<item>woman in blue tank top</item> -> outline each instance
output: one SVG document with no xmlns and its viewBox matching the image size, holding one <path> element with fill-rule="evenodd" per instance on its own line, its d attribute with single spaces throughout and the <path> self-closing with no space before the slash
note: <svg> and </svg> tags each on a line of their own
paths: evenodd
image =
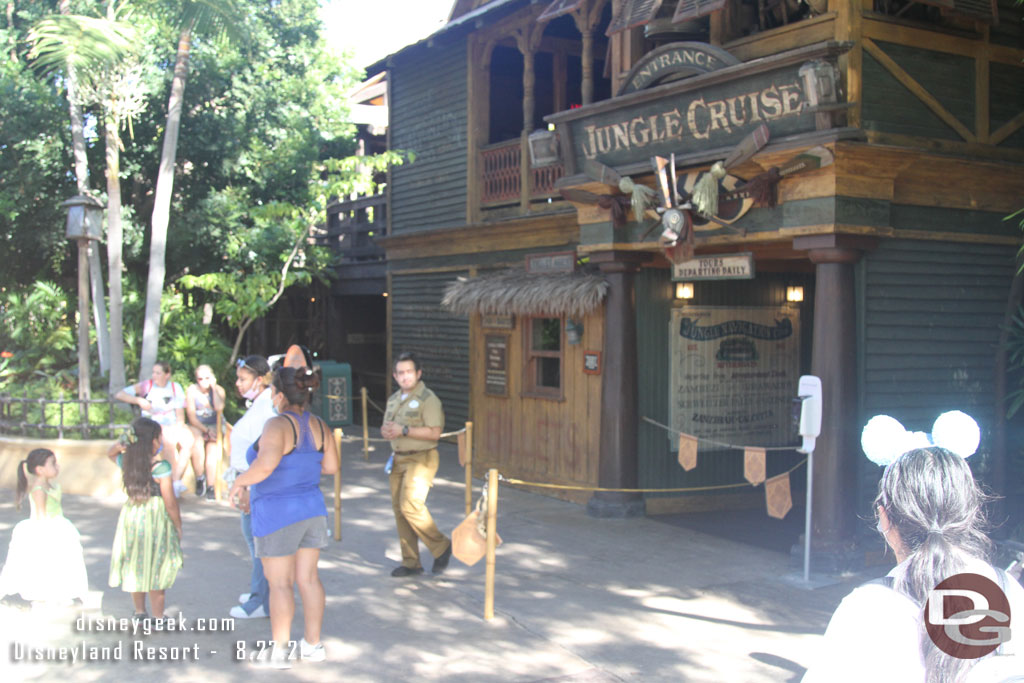
<svg viewBox="0 0 1024 683">
<path fill-rule="evenodd" d="M 297 655 L 308 661 L 324 661 L 325 655 L 320 633 L 325 605 L 324 591 L 317 570 L 320 549 L 327 546 L 327 514 L 319 478 L 338 472 L 340 460 L 336 445 L 324 421 L 306 410 L 313 392 L 319 387 L 319 375 L 305 368 L 279 368 L 273 375 L 271 399 L 279 415 L 268 421 L 261 436 L 245 455 L 251 467 L 235 479 L 228 498 L 234 503 L 244 488 L 248 487 L 256 555 L 261 559 L 270 590 L 270 617 L 274 647 L 269 650 L 271 664 L 279 668 L 288 668 L 288 644 L 294 607 L 293 587 L 297 586 L 303 603 L 306 630 Z"/>
</svg>

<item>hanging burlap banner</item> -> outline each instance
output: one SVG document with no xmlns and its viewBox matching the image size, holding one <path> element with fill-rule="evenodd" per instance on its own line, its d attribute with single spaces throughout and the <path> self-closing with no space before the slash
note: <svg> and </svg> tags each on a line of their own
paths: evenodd
<svg viewBox="0 0 1024 683">
<path fill-rule="evenodd" d="M 765 490 L 767 513 L 772 517 L 780 519 L 784 518 L 792 507 L 792 503 L 789 473 L 784 473 L 766 480 L 765 485 Z"/>
<path fill-rule="evenodd" d="M 461 467 L 465 467 L 466 461 L 466 432 L 459 432 L 457 436 L 458 462 Z"/>
<path fill-rule="evenodd" d="M 678 459 L 679 463 L 684 470 L 689 471 L 695 468 L 697 464 L 698 438 L 687 434 L 680 434 L 678 444 Z"/>
<path fill-rule="evenodd" d="M 764 448 L 748 447 L 744 451 L 744 474 L 746 479 L 753 485 L 758 485 L 765 481 L 766 475 L 766 452 Z"/>
</svg>

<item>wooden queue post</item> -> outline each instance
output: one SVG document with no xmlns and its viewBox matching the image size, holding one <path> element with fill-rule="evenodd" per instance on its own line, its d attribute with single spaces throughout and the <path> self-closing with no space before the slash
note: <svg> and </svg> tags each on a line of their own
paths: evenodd
<svg viewBox="0 0 1024 683">
<path fill-rule="evenodd" d="M 341 469 L 342 440 L 343 432 L 341 428 L 334 428 L 333 433 L 339 456 L 339 463 L 338 470 L 334 475 L 334 540 L 341 541 L 342 537 L 341 530 L 341 484 L 342 480 Z"/>
<path fill-rule="evenodd" d="M 367 410 L 368 404 L 368 393 L 365 386 L 360 389 L 361 396 L 362 412 L 363 443 L 364 460 L 369 460 L 369 441 L 368 418 L 368 414 Z"/>
<path fill-rule="evenodd" d="M 495 555 L 497 534 L 496 523 L 498 488 L 498 469 L 488 469 L 488 484 L 486 528 L 487 533 L 486 540 L 486 563 L 484 620 L 492 620 L 494 616 Z"/>
<path fill-rule="evenodd" d="M 467 517 L 472 512 L 472 480 L 473 424 L 470 420 L 465 423 L 465 489 L 465 513 Z"/>
<path fill-rule="evenodd" d="M 219 411 L 216 414 L 216 419 L 217 451 L 218 457 L 215 470 L 215 481 L 213 482 L 215 495 L 215 499 L 219 501 L 223 500 L 225 483 L 223 480 L 224 453 L 225 442 L 223 432 L 223 413 Z"/>
</svg>

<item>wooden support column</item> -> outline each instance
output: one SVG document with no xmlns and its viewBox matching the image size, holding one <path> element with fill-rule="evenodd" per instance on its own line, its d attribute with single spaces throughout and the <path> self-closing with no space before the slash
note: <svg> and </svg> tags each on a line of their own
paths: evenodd
<svg viewBox="0 0 1024 683">
<path fill-rule="evenodd" d="M 593 29 L 582 30 L 581 81 L 581 98 L 584 105 L 592 103 L 593 101 L 594 78 L 593 71 Z"/>
<path fill-rule="evenodd" d="M 598 481 L 599 487 L 620 488 L 636 488 L 638 482 L 637 434 L 638 429 L 636 320 L 634 278 L 642 262 L 652 257 L 649 253 L 608 251 L 590 254 L 591 263 L 597 264 L 609 284 L 605 308 L 603 363 Z M 645 515 L 645 502 L 641 494 L 622 492 L 595 492 L 587 504 L 587 514 L 602 518 L 621 518 Z"/>
<path fill-rule="evenodd" d="M 833 571 L 844 568 L 852 562 L 850 554 L 855 528 L 857 458 L 860 457 L 856 365 L 856 322 L 854 265 L 867 249 L 873 248 L 874 242 L 861 239 L 847 239 L 833 234 L 796 238 L 793 249 L 805 250 L 816 267 L 812 361 L 811 373 L 821 378 L 823 397 L 821 434 L 815 448 L 813 509 L 811 538 L 812 566 L 821 571 Z"/>
</svg>

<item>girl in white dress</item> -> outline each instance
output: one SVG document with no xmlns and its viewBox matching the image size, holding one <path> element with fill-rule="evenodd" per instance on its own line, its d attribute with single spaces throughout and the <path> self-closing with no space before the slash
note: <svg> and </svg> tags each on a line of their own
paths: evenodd
<svg viewBox="0 0 1024 683">
<path fill-rule="evenodd" d="M 76 598 L 84 600 L 88 590 L 87 577 L 79 533 L 72 523 L 63 516 L 60 487 L 54 481 L 60 471 L 55 454 L 47 449 L 35 449 L 18 465 L 17 504 L 19 508 L 27 493 L 30 504 L 30 517 L 18 523 L 13 530 L 5 564 L 0 575 L 0 597 L 11 594 L 20 594 L 23 599 L 34 602 L 67 603 Z"/>
</svg>

